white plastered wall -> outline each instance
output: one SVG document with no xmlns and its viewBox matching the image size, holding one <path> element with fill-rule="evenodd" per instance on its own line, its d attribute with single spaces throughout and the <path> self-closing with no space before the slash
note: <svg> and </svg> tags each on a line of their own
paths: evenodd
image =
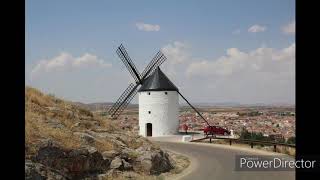
<svg viewBox="0 0 320 180">
<path fill-rule="evenodd" d="M 178 93 L 175 91 L 144 91 L 139 93 L 139 135 L 146 136 L 146 123 L 152 123 L 152 136 L 157 136 L 172 135 L 178 133 L 179 123 L 178 117 L 179 109 L 179 104 Z M 167 92 L 167 94 L 164 93 Z M 150 115 L 149 113 L 150 110 Z"/>
</svg>

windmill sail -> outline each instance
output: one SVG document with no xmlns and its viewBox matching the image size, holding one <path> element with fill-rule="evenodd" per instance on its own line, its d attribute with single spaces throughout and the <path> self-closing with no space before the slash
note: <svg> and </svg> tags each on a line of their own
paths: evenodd
<svg viewBox="0 0 320 180">
<path fill-rule="evenodd" d="M 130 73 L 134 79 L 136 83 L 141 83 L 139 84 L 143 83 L 141 81 L 141 76 L 140 76 L 139 72 L 129 56 L 123 45 L 121 44 L 118 48 L 116 52 L 117 52 L 118 55 L 127 68 Z"/>
<path fill-rule="evenodd" d="M 138 89 L 137 88 L 138 86 L 143 84 L 147 77 L 149 77 L 155 70 L 158 67 L 166 60 L 166 58 L 163 53 L 159 51 L 144 70 L 142 74 L 141 75 L 129 56 L 126 50 L 122 44 L 117 48 L 116 52 L 134 79 L 136 83 L 136 85 L 135 86 L 132 82 L 118 99 L 114 105 L 110 108 L 108 112 L 111 116 L 113 119 L 117 119 L 118 117 L 121 113 L 127 106 L 133 98 L 137 93 Z"/>
<path fill-rule="evenodd" d="M 210 126 L 210 124 L 208 122 L 201 114 L 187 99 L 181 94 L 182 93 L 178 91 L 179 95 L 184 99 L 191 108 L 195 110 L 198 115 L 205 121 L 208 126 Z"/>
<path fill-rule="evenodd" d="M 144 70 L 142 74 L 142 80 L 145 80 L 148 76 L 152 74 L 153 71 L 163 63 L 166 59 L 166 57 L 164 55 L 161 51 L 159 51 L 147 66 Z"/>
<path fill-rule="evenodd" d="M 133 98 L 137 93 L 139 84 L 135 85 L 132 82 L 121 95 L 113 106 L 109 109 L 108 113 L 110 114 L 112 118 L 117 119 L 118 117 L 121 113 L 127 106 L 131 101 Z"/>
</svg>

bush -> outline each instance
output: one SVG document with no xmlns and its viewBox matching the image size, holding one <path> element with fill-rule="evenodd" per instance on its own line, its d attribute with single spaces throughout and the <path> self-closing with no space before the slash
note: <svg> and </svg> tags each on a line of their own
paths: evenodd
<svg viewBox="0 0 320 180">
<path fill-rule="evenodd" d="M 291 144 L 295 144 L 295 137 L 294 136 L 289 138 L 288 139 L 286 142 L 286 143 Z"/>
<path fill-rule="evenodd" d="M 260 132 L 250 132 L 252 133 L 248 132 L 245 128 L 241 131 L 240 135 L 240 139 L 259 140 L 257 141 L 274 141 L 276 140 L 271 137 L 267 137 L 263 136 L 264 135 Z M 280 143 L 285 143 L 285 139 L 283 138 L 281 138 L 276 141 Z"/>
</svg>

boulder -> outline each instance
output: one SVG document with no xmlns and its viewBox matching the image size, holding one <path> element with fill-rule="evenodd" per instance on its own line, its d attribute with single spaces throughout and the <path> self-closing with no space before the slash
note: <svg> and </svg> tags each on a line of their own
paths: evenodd
<svg viewBox="0 0 320 180">
<path fill-rule="evenodd" d="M 112 150 L 108 151 L 104 151 L 102 154 L 103 157 L 107 159 L 112 159 L 120 154 L 119 152 Z"/>
<path fill-rule="evenodd" d="M 110 165 L 110 168 L 113 169 L 120 169 L 122 165 L 122 161 L 120 157 L 117 157 L 113 159 Z"/>
<path fill-rule="evenodd" d="M 124 159 L 119 158 L 121 157 L 117 157 L 113 159 L 110 165 L 110 169 L 116 169 L 122 171 L 133 170 L 133 166 L 128 162 Z"/>
<path fill-rule="evenodd" d="M 95 147 L 87 145 L 85 146 L 82 147 L 82 148 L 87 150 L 90 154 L 97 152 L 99 151 L 95 148 Z M 102 155 L 102 154 L 101 153 L 101 155 Z"/>
<path fill-rule="evenodd" d="M 143 144 L 143 145 L 136 149 L 136 151 L 140 152 L 151 151 L 151 145 L 149 145 Z"/>
<path fill-rule="evenodd" d="M 52 179 L 59 180 L 63 180 L 70 179 L 64 175 L 60 172 L 44 166 L 44 165 L 39 163 L 35 163 L 29 160 L 25 160 L 25 180 L 35 180 L 33 179 L 41 180 Z"/>
<path fill-rule="evenodd" d="M 97 151 L 88 151 L 88 149 L 84 148 L 70 150 L 66 150 L 56 146 L 46 146 L 40 148 L 37 153 L 34 159 L 35 161 L 40 163 L 51 168 L 56 169 L 65 173 L 69 175 L 74 178 L 77 177 L 81 177 L 87 174 L 92 173 L 101 172 L 107 170 L 111 162 L 107 159 L 103 159 L 102 154 Z"/>
<path fill-rule="evenodd" d="M 152 167 L 150 171 L 151 174 L 157 174 L 157 175 L 164 172 L 167 172 L 174 168 L 174 167 L 169 158 L 169 154 L 160 150 L 159 152 L 154 154 L 152 158 Z"/>
<path fill-rule="evenodd" d="M 84 142 L 85 140 L 85 142 L 90 144 L 95 142 L 95 137 L 89 134 L 81 132 L 76 132 L 72 134 L 79 136 Z"/>
<path fill-rule="evenodd" d="M 134 168 L 135 171 L 139 171 L 146 172 L 144 173 L 150 174 L 150 171 L 152 167 L 152 153 L 150 152 L 146 152 L 140 156 L 136 159 L 136 162 Z"/>
<path fill-rule="evenodd" d="M 45 123 L 46 121 L 47 125 L 53 128 L 57 128 L 62 129 L 66 128 L 65 125 L 62 124 L 61 121 L 58 120 L 53 118 L 48 118 L 50 119 L 46 119 Z"/>
<path fill-rule="evenodd" d="M 133 150 L 128 148 L 124 148 L 121 152 L 120 154 L 120 158 L 123 159 L 127 160 L 128 162 L 129 158 L 129 157 Z"/>
<path fill-rule="evenodd" d="M 132 170 L 133 168 L 133 166 L 128 162 L 123 159 L 122 160 L 123 170 Z"/>
<path fill-rule="evenodd" d="M 139 170 L 144 172 L 148 174 L 157 175 L 158 175 L 164 172 L 167 172 L 174 168 L 174 167 L 171 161 L 170 162 L 169 154 L 161 150 L 157 150 L 159 151 L 149 152 L 147 151 L 146 153 L 136 159 L 136 165 L 135 170 Z"/>
</svg>

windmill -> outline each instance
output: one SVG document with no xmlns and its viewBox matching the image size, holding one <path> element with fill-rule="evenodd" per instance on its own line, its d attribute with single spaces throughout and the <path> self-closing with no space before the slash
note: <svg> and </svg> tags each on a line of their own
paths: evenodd
<svg viewBox="0 0 320 180">
<path fill-rule="evenodd" d="M 179 125 L 178 115 L 179 109 L 178 111 L 179 106 L 178 99 L 179 95 L 191 106 L 206 123 L 206 124 L 210 126 L 206 120 L 196 108 L 190 104 L 188 100 L 181 94 L 178 89 L 159 68 L 159 67 L 166 59 L 165 55 L 159 50 L 154 57 L 146 67 L 141 75 L 132 61 L 123 45 L 121 44 L 116 51 L 118 55 L 126 67 L 136 83 L 130 83 L 129 85 L 109 110 L 108 113 L 112 119 L 117 119 L 128 105 L 135 95 L 139 92 L 139 118 L 140 134 L 143 136 L 157 136 L 173 134 L 178 131 Z"/>
<path fill-rule="evenodd" d="M 139 84 L 140 85 L 142 85 L 146 78 L 159 66 L 166 60 L 166 58 L 162 52 L 158 50 L 158 52 L 146 67 L 142 73 L 141 75 L 136 67 L 133 63 L 126 50 L 122 44 L 117 48 L 116 52 L 122 61 L 125 65 L 129 72 L 135 80 L 135 85 L 134 83 L 130 83 L 129 85 L 109 110 L 108 112 L 111 116 L 113 119 L 117 119 L 133 98 L 137 93 Z"/>
</svg>

